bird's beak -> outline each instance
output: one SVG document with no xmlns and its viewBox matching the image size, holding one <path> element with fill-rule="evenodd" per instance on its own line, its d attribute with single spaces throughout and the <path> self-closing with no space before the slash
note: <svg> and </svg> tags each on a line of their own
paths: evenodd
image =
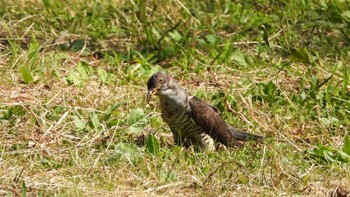
<svg viewBox="0 0 350 197">
<path fill-rule="evenodd" d="M 152 105 L 148 102 L 151 100 L 152 95 L 156 94 L 157 92 L 160 88 L 160 86 L 157 87 L 152 89 L 151 88 L 148 92 L 146 102 L 150 105 Z"/>
</svg>

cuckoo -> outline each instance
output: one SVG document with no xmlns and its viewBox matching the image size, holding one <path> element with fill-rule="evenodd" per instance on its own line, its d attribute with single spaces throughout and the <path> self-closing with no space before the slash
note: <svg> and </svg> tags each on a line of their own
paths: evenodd
<svg viewBox="0 0 350 197">
<path fill-rule="evenodd" d="M 194 96 L 189 95 L 183 88 L 179 86 L 173 78 L 164 72 L 160 71 L 152 75 L 147 84 L 148 90 L 147 99 L 147 103 L 149 103 L 152 95 L 157 95 L 160 101 L 161 115 L 162 119 L 168 124 L 173 135 L 174 143 L 178 145 L 183 145 L 186 147 L 193 146 L 202 150 L 216 150 L 216 142 L 219 142 L 229 147 L 238 147 L 242 146 L 242 141 L 260 141 L 263 137 L 258 135 L 247 133 L 234 128 L 225 122 L 225 121 L 219 114 L 218 109 L 208 104 L 202 100 Z"/>
</svg>

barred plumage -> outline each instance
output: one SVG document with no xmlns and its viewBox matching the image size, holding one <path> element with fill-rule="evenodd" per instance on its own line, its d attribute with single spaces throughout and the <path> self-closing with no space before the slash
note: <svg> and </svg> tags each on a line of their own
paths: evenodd
<svg viewBox="0 0 350 197">
<path fill-rule="evenodd" d="M 203 101 L 195 97 L 188 95 L 175 81 L 175 80 L 163 72 L 158 72 L 153 75 L 148 82 L 148 89 L 147 102 L 149 102 L 152 94 L 156 94 L 159 97 L 162 117 L 164 121 L 168 124 L 173 134 L 174 142 L 179 145 L 189 146 L 193 145 L 202 149 L 214 150 L 215 148 L 214 139 L 230 147 L 242 145 L 239 141 L 258 140 L 262 139 L 262 136 L 247 133 L 235 129 L 226 123 L 219 115 L 217 109 L 207 104 Z"/>
<path fill-rule="evenodd" d="M 174 142 L 179 145 L 184 145 L 187 147 L 193 145 L 198 146 L 203 149 L 208 149 L 213 150 L 215 147 L 213 139 L 203 131 L 203 129 L 197 126 L 193 120 L 191 119 L 189 111 L 187 111 L 187 106 L 177 105 L 165 106 L 162 98 L 161 101 L 161 107 L 162 117 L 164 121 L 168 124 L 170 128 L 174 138 Z M 174 109 L 179 109 L 176 111 L 174 113 Z"/>
</svg>

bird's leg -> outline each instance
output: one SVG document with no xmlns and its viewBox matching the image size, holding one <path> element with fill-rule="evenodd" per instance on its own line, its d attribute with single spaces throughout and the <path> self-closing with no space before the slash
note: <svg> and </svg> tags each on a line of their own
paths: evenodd
<svg viewBox="0 0 350 197">
<path fill-rule="evenodd" d="M 179 133 L 173 132 L 173 136 L 174 142 L 176 145 L 181 146 L 185 144 L 186 139 Z"/>
</svg>

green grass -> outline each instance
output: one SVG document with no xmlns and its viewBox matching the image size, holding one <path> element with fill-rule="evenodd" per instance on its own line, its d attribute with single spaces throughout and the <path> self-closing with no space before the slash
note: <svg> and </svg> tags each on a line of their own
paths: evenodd
<svg viewBox="0 0 350 197">
<path fill-rule="evenodd" d="M 161 0 L 112 1 L 74 0 L 69 2 L 61 1 L 32 1 L 0 1 L 0 196 L 48 196 L 181 195 L 268 195 L 320 195 L 350 193 L 350 143 L 349 139 L 350 117 L 350 57 L 348 52 L 350 48 L 350 4 L 346 1 L 229 1 L 219 0 L 203 1 Z M 149 77 L 158 70 L 165 70 L 178 80 L 188 91 L 214 105 L 228 122 L 238 128 L 269 137 L 263 144 L 248 143 L 243 149 L 230 149 L 222 148 L 216 152 L 199 153 L 173 145 L 169 128 L 161 119 L 158 107 L 148 106 L 145 101 L 147 91 L 146 84 Z"/>
</svg>

